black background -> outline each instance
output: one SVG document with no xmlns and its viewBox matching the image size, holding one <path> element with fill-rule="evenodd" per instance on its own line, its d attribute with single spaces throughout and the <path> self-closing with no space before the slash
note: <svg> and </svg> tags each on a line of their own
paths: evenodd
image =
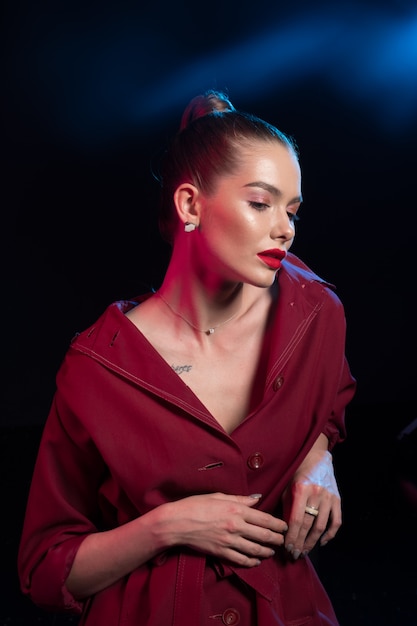
<svg viewBox="0 0 417 626">
<path fill-rule="evenodd" d="M 417 74 L 417 7 L 411 2 L 314 2 L 279 3 L 268 1 L 208 4 L 154 2 L 151 6 L 136 2 L 101 3 L 33 2 L 3 2 L 2 38 L 3 60 L 3 181 L 2 185 L 3 401 L 1 424 L 7 556 L 5 573 L 7 602 L 1 606 L 0 624 L 58 623 L 59 617 L 39 615 L 19 594 L 15 577 L 15 552 L 36 448 L 53 393 L 55 375 L 72 335 L 92 323 L 110 301 L 133 296 L 159 285 L 170 252 L 159 236 L 156 224 L 156 185 L 150 171 L 164 143 L 176 130 L 183 109 L 192 96 L 210 87 L 226 90 L 235 106 L 259 115 L 296 138 L 301 154 L 304 202 L 293 251 L 334 285 L 345 306 L 348 325 L 347 354 L 359 388 L 347 415 L 350 439 L 335 453 L 345 504 L 345 526 L 325 557 L 320 555 L 324 577 L 346 625 L 416 626 L 415 511 L 400 487 L 399 476 L 415 472 L 415 456 L 407 466 L 397 435 L 416 418 L 415 332 L 412 305 L 415 289 L 414 260 L 416 224 Z"/>
</svg>

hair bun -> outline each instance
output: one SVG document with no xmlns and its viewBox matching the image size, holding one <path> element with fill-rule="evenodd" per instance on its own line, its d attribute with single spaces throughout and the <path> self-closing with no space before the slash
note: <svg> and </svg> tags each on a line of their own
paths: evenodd
<svg viewBox="0 0 417 626">
<path fill-rule="evenodd" d="M 180 130 L 182 130 L 188 126 L 194 120 L 212 113 L 217 112 L 234 111 L 235 109 L 231 102 L 223 92 L 213 90 L 209 90 L 204 93 L 193 98 L 185 109 L 181 119 Z"/>
</svg>

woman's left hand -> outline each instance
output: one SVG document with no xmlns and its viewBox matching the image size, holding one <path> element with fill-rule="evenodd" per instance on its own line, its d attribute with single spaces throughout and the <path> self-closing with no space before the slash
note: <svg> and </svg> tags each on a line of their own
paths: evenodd
<svg viewBox="0 0 417 626">
<path fill-rule="evenodd" d="M 285 539 L 285 547 L 295 560 L 301 555 L 306 556 L 318 542 L 323 546 L 330 540 L 334 538 L 342 523 L 341 500 L 333 469 L 332 456 L 327 450 L 313 448 L 296 472 L 283 495 L 284 517 L 289 526 Z"/>
</svg>

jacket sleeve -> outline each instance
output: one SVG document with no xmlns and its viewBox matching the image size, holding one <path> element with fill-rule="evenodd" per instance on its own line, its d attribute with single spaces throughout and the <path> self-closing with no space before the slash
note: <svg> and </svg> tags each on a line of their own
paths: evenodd
<svg viewBox="0 0 417 626">
<path fill-rule="evenodd" d="M 69 411 L 57 390 L 43 432 L 32 478 L 18 554 L 18 573 L 22 591 L 37 605 L 48 610 L 66 610 L 77 613 L 81 613 L 82 605 L 66 589 L 65 582 L 80 544 L 87 535 L 98 530 L 93 520 L 98 520 L 97 496 L 104 469 L 102 460 L 88 434 L 78 421 L 69 419 L 71 426 L 71 435 L 61 417 L 70 418 Z"/>
<path fill-rule="evenodd" d="M 322 368 L 322 378 L 318 388 L 323 390 L 322 396 L 326 399 L 325 404 L 328 418 L 322 431 L 327 437 L 329 441 L 329 450 L 331 451 L 337 443 L 343 441 L 346 437 L 345 415 L 347 406 L 354 396 L 356 389 L 356 381 L 352 374 L 345 354 L 346 332 L 346 322 L 344 308 L 340 300 L 331 289 L 327 289 L 328 298 L 325 306 L 326 312 L 324 316 L 325 330 L 321 354 Z"/>
<path fill-rule="evenodd" d="M 333 449 L 336 444 L 342 441 L 346 438 L 346 434 L 345 417 L 346 407 L 354 396 L 356 385 L 356 381 L 351 375 L 349 366 L 345 357 L 343 361 L 342 373 L 338 389 L 334 399 L 334 405 L 329 418 L 322 431 L 324 435 L 328 438 L 329 444 L 329 452 Z"/>
</svg>

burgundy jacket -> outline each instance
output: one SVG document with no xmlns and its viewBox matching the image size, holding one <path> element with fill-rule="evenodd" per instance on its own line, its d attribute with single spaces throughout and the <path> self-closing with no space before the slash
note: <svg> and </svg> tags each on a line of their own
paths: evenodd
<svg viewBox="0 0 417 626">
<path fill-rule="evenodd" d="M 18 558 L 18 567 L 22 590 L 38 605 L 49 610 L 82 613 L 81 624 L 91 626 L 191 626 L 225 624 L 251 626 L 321 626 L 338 624 L 330 602 L 309 559 L 292 560 L 283 549 L 254 569 L 234 567 L 188 549 L 168 550 L 85 602 L 75 601 L 64 585 L 78 547 L 87 534 L 121 525 L 163 503 L 195 494 L 218 492 L 234 494 L 263 493 L 259 508 L 279 516 L 281 493 L 321 432 L 328 436 L 331 448 L 345 437 L 344 413 L 356 387 L 345 358 L 345 319 L 343 307 L 332 287 L 313 273 L 295 256 L 289 253 L 278 275 L 279 295 L 271 342 L 263 400 L 229 436 L 193 393 L 123 313 L 143 299 L 111 304 L 94 325 L 74 338 L 57 376 L 57 389 L 43 433 L 28 500 Z"/>
</svg>

